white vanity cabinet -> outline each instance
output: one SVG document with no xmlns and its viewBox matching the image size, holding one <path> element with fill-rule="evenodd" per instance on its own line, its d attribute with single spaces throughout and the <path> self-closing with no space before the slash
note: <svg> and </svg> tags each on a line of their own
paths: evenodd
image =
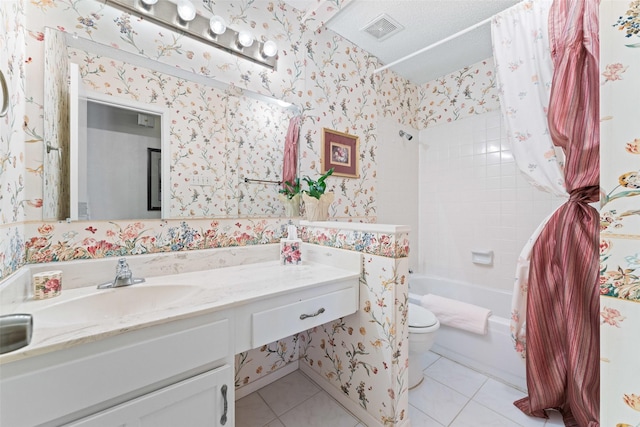
<svg viewBox="0 0 640 427">
<path fill-rule="evenodd" d="M 227 365 L 161 389 L 99 413 L 68 424 L 68 427 L 98 427 L 111 426 L 134 427 L 174 427 L 178 426 L 203 427 L 234 426 L 233 413 L 234 401 L 229 399 L 232 395 L 233 381 L 232 366 Z"/>
<path fill-rule="evenodd" d="M 0 369 L 0 426 L 56 426 L 68 424 L 82 426 L 146 425 L 153 426 L 174 425 L 205 426 L 234 426 L 233 406 L 234 398 L 232 319 L 224 311 L 178 320 L 119 334 L 96 341 L 2 365 Z"/>
<path fill-rule="evenodd" d="M 301 291 L 252 303 L 244 307 L 240 307 L 236 312 L 236 353 L 238 353 L 267 344 L 356 312 L 358 308 L 358 298 L 357 279 L 339 281 L 317 288 Z"/>
<path fill-rule="evenodd" d="M 360 254 L 307 244 L 304 248 L 306 262 L 299 266 L 283 266 L 273 261 L 150 278 L 131 293 L 124 289 L 100 293 L 89 287 L 66 290 L 56 301 L 28 301 L 14 310 L 33 314 L 34 328 L 31 344 L 19 350 L 0 356 L 0 427 L 47 426 L 146 426 L 233 427 L 235 423 L 234 358 L 237 354 L 357 312 L 359 305 L 359 281 L 362 258 Z M 161 304 L 152 298 L 155 292 L 163 295 L 177 289 L 179 299 Z M 46 311 L 57 307 L 77 310 L 82 316 L 59 309 L 47 318 Z M 86 310 L 78 301 L 94 305 L 95 310 Z M 146 307 L 136 313 L 135 307 Z"/>
</svg>

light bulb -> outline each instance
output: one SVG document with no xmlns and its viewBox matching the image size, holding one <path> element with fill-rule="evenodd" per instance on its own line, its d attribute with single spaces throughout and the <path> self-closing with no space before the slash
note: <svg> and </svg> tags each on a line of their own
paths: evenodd
<svg viewBox="0 0 640 427">
<path fill-rule="evenodd" d="M 274 41 L 270 40 L 268 40 L 263 44 L 262 51 L 262 55 L 265 57 L 272 57 L 276 55 L 278 50 L 277 45 Z"/>
<path fill-rule="evenodd" d="M 210 30 L 213 34 L 219 35 L 223 34 L 226 30 L 226 24 L 225 20 L 221 17 L 217 15 L 215 15 L 210 18 L 210 20 L 209 24 Z"/>
<path fill-rule="evenodd" d="M 188 22 L 194 19 L 196 15 L 196 9 L 194 5 L 191 1 L 187 0 L 180 0 L 177 4 L 177 11 L 178 15 L 183 22 Z"/>
<path fill-rule="evenodd" d="M 253 43 L 253 37 L 251 33 L 247 31 L 240 31 L 238 35 L 238 43 L 243 47 L 250 47 Z"/>
<path fill-rule="evenodd" d="M 158 0 L 141 0 L 142 3 L 147 6 L 151 6 L 156 4 Z"/>
</svg>

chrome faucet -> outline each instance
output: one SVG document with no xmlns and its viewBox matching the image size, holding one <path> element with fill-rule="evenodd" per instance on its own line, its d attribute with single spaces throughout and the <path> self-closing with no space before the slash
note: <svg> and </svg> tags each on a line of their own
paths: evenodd
<svg viewBox="0 0 640 427">
<path fill-rule="evenodd" d="M 118 264 L 116 268 L 116 275 L 115 279 L 111 282 L 104 283 L 97 286 L 98 289 L 113 288 L 128 286 L 138 283 L 142 283 L 146 280 L 143 278 L 134 278 L 129 266 L 125 258 L 121 258 L 118 260 Z"/>
</svg>

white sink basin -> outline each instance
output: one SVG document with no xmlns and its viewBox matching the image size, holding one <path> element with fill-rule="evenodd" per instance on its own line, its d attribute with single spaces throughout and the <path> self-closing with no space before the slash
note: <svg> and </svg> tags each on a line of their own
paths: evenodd
<svg viewBox="0 0 640 427">
<path fill-rule="evenodd" d="M 98 290 L 94 293 L 54 304 L 33 312 L 34 325 L 56 325 L 99 322 L 107 320 L 143 314 L 179 306 L 182 301 L 197 293 L 201 289 L 195 286 L 180 285 L 141 286 L 139 287 L 134 286 L 102 290 Z"/>
</svg>

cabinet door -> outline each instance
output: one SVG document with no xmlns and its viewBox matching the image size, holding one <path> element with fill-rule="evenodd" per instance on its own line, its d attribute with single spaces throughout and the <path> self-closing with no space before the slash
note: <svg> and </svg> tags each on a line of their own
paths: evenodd
<svg viewBox="0 0 640 427">
<path fill-rule="evenodd" d="M 165 427 L 186 426 L 193 427 L 234 426 L 234 386 L 231 365 L 226 365 L 219 368 L 161 389 L 72 423 L 67 425 L 74 427 L 121 427 Z"/>
</svg>

